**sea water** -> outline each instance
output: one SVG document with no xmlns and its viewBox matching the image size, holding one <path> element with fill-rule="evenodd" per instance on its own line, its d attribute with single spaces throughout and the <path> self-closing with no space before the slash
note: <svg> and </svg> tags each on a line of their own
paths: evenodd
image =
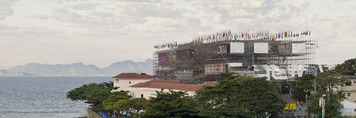
<svg viewBox="0 0 356 118">
<path fill-rule="evenodd" d="M 89 105 L 81 101 L 75 102 L 65 97 L 67 92 L 84 84 L 95 83 L 108 82 L 112 81 L 112 77 L 0 77 L 0 118 L 75 118 L 83 116 L 86 116 L 87 112 L 86 111 Z"/>
</svg>

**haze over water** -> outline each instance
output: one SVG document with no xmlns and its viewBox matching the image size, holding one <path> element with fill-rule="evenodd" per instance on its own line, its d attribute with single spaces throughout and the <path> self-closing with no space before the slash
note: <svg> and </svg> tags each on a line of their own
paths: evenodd
<svg viewBox="0 0 356 118">
<path fill-rule="evenodd" d="M 86 116 L 86 110 L 89 105 L 81 101 L 76 102 L 66 98 L 66 94 L 67 92 L 84 84 L 95 83 L 107 82 L 112 81 L 112 77 L 0 77 L 0 118 L 20 118 L 24 117 L 29 118 L 74 118 L 82 116 Z"/>
</svg>

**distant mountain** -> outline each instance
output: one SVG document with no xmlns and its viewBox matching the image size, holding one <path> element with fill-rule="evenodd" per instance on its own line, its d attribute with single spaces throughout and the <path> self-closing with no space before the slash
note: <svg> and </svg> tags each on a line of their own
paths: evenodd
<svg viewBox="0 0 356 118">
<path fill-rule="evenodd" d="M 15 73 L 7 71 L 8 70 L 0 70 L 0 76 L 32 76 L 34 75 L 29 73 L 23 72 L 15 72 Z"/>
<path fill-rule="evenodd" d="M 8 70 L 8 71 L 4 70 L 0 70 L 0 76 L 4 76 L 5 74 L 10 75 L 7 73 L 16 73 L 20 72 L 25 73 L 28 75 L 32 74 L 42 76 L 59 76 L 57 75 L 64 76 L 113 76 L 119 74 L 123 72 L 132 72 L 143 73 L 152 74 L 152 67 L 153 63 L 152 59 L 148 59 L 143 62 L 134 62 L 129 60 L 121 62 L 116 62 L 112 64 L 108 67 L 106 67 L 102 69 L 94 65 L 86 65 L 80 62 L 79 63 L 67 64 L 59 64 L 55 65 L 47 64 L 31 63 L 21 66 L 17 66 Z"/>
<path fill-rule="evenodd" d="M 143 62 L 134 62 L 130 60 L 125 61 L 121 62 L 116 62 L 112 64 L 108 67 L 102 69 L 103 74 L 109 75 L 113 75 L 124 72 L 130 72 L 143 73 L 152 74 L 153 61 L 152 59 L 148 59 Z"/>
<path fill-rule="evenodd" d="M 7 76 L 11 73 L 9 71 L 5 70 L 0 70 L 0 76 Z"/>
</svg>

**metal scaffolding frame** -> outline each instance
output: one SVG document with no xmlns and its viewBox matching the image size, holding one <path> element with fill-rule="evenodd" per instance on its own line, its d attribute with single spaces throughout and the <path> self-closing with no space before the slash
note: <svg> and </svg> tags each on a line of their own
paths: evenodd
<svg viewBox="0 0 356 118">
<path fill-rule="evenodd" d="M 218 73 L 223 72 L 228 72 L 229 70 L 228 64 L 235 63 L 242 63 L 241 67 L 234 68 L 241 74 L 250 74 L 254 77 L 253 70 L 253 65 L 287 65 L 312 64 L 314 63 L 315 51 L 317 47 L 317 42 L 304 37 L 299 38 L 288 38 L 281 40 L 267 40 L 263 38 L 262 39 L 246 40 L 233 39 L 228 40 L 206 41 L 202 43 L 191 42 L 189 43 L 180 44 L 176 47 L 171 49 L 157 51 L 153 54 L 154 64 L 154 72 L 156 75 L 156 79 L 174 79 L 197 82 L 198 81 L 208 81 L 215 80 Z M 230 47 L 234 43 L 240 43 L 244 45 L 243 49 L 243 53 L 231 53 Z M 261 44 L 264 48 L 261 48 L 267 52 L 257 54 L 255 49 L 259 49 L 257 43 Z M 299 44 L 301 51 L 299 52 L 294 52 Z M 215 66 L 215 70 L 207 69 L 211 66 Z M 207 71 L 214 71 L 211 73 L 207 73 Z M 266 45 L 269 49 L 265 49 Z M 217 65 L 222 64 L 224 65 Z"/>
</svg>

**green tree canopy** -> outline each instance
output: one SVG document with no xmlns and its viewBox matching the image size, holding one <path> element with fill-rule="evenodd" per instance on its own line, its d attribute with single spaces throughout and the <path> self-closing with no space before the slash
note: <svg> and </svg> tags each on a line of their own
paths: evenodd
<svg viewBox="0 0 356 118">
<path fill-rule="evenodd" d="M 349 59 L 345 61 L 341 64 L 336 66 L 335 69 L 336 71 L 342 74 L 347 75 L 355 75 L 356 71 L 356 58 L 352 58 L 354 59 Z"/>
<path fill-rule="evenodd" d="M 127 93 L 127 91 L 116 91 L 118 92 L 109 93 L 109 95 L 104 98 L 102 98 L 100 102 L 103 107 L 104 108 L 100 110 L 104 110 L 111 114 L 114 113 L 116 115 L 117 115 L 121 112 L 119 111 L 123 111 L 123 110 L 120 105 L 122 104 L 118 104 L 118 102 L 127 101 L 131 98 Z"/>
<path fill-rule="evenodd" d="M 93 91 L 97 91 L 103 89 L 108 90 L 106 91 L 111 91 L 113 88 L 113 83 L 111 82 L 105 82 L 98 84 L 96 83 L 86 84 L 72 90 L 71 90 L 66 94 L 67 98 L 68 98 L 74 101 L 78 101 L 78 100 L 82 101 L 86 101 L 87 99 L 87 97 L 89 93 L 93 93 Z"/>
<path fill-rule="evenodd" d="M 223 117 L 263 117 L 283 111 L 284 106 L 285 102 L 278 94 L 280 90 L 280 85 L 275 82 L 268 81 L 264 78 L 255 78 L 244 76 L 236 76 L 234 77 L 225 77 L 226 79 L 222 80 L 215 86 L 207 86 L 200 90 L 196 92 L 196 98 L 199 103 L 199 108 L 201 111 L 200 116 L 205 117 L 216 117 L 214 116 Z"/>
<path fill-rule="evenodd" d="M 156 97 L 152 97 L 147 105 L 146 110 L 143 114 L 142 117 L 147 118 L 190 118 L 197 117 L 198 111 L 196 108 L 196 103 L 191 97 L 187 96 L 185 92 L 178 92 L 170 90 L 170 92 L 163 92 L 163 90 L 161 91 L 157 91 L 156 93 Z"/>
<path fill-rule="evenodd" d="M 318 88 L 321 89 L 333 91 L 334 88 L 338 86 L 343 86 L 345 84 L 346 80 L 343 76 L 334 69 L 332 70 L 331 70 L 321 73 L 316 79 Z"/>
<path fill-rule="evenodd" d="M 314 81 L 316 78 L 314 75 L 310 74 L 306 74 L 304 75 L 296 81 L 296 85 L 294 89 L 293 90 L 293 97 L 299 101 L 304 101 L 308 98 L 306 98 L 306 93 L 309 97 L 310 96 L 310 92 L 313 90 L 314 86 Z"/>
<path fill-rule="evenodd" d="M 319 116 L 321 116 L 321 111 L 322 111 L 320 106 L 319 105 L 319 100 L 323 94 L 327 96 L 323 97 L 325 98 L 325 117 L 328 118 L 332 118 L 339 117 L 341 113 L 339 110 L 343 107 L 342 106 L 340 103 L 341 100 L 345 98 L 345 96 L 341 93 L 343 92 L 338 92 L 336 93 L 332 91 L 320 91 L 317 93 L 312 95 L 310 100 L 311 102 L 311 104 L 309 108 L 308 106 L 308 111 L 309 113 L 313 113 Z"/>
<path fill-rule="evenodd" d="M 338 110 L 342 108 L 342 106 L 339 102 L 346 98 L 342 91 L 336 91 L 335 93 L 334 88 L 335 88 L 339 86 L 343 86 L 347 80 L 344 77 L 344 75 L 355 75 L 356 69 L 356 58 L 352 59 L 350 59 L 341 64 L 336 66 L 335 69 L 330 70 L 322 73 L 316 78 L 318 87 L 319 88 L 317 93 L 312 95 L 311 98 L 311 104 L 310 108 L 308 108 L 309 113 L 314 113 L 320 116 L 321 114 L 321 109 L 319 106 L 319 100 L 322 95 L 327 95 L 324 97 L 326 102 L 325 108 L 326 107 L 325 117 L 340 117 L 340 111 Z"/>
<path fill-rule="evenodd" d="M 114 89 L 113 84 L 112 82 L 105 82 L 98 84 L 96 83 L 86 84 L 67 92 L 67 98 L 68 98 L 74 101 L 79 101 L 77 100 L 83 101 L 86 103 L 87 103 L 91 104 L 95 111 L 101 111 L 105 110 L 104 106 L 109 105 L 111 101 L 112 102 L 123 99 L 128 99 L 131 97 L 129 96 L 128 96 L 126 91 L 114 92 L 110 92 Z M 105 102 L 106 104 L 104 105 L 103 103 Z M 110 112 L 112 111 L 107 111 Z"/>
</svg>

